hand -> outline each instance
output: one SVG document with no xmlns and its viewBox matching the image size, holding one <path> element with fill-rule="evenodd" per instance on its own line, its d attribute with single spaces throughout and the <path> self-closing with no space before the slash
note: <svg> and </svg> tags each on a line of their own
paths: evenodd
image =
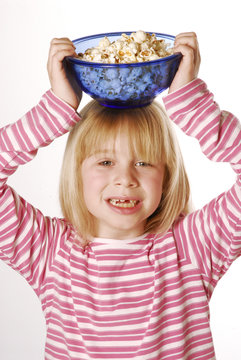
<svg viewBox="0 0 241 360">
<path fill-rule="evenodd" d="M 73 43 L 67 38 L 55 38 L 51 41 L 48 60 L 47 67 L 49 77 L 52 90 L 56 95 L 71 106 L 72 106 L 76 111 L 78 107 L 81 99 L 81 97 L 76 94 L 68 79 L 64 68 L 63 61 L 66 56 L 77 56 Z"/>
<path fill-rule="evenodd" d="M 193 32 L 188 32 L 186 33 L 181 33 L 176 36 L 174 44 L 174 52 L 181 52 L 183 56 L 178 70 L 175 76 L 169 89 L 169 93 L 172 93 L 196 78 L 199 70 L 201 59 L 200 55 L 198 42 L 196 34 Z"/>
</svg>

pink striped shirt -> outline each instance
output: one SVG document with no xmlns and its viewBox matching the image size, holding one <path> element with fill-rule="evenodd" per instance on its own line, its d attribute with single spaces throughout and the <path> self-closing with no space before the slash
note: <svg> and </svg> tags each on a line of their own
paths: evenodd
<svg viewBox="0 0 241 360">
<path fill-rule="evenodd" d="M 215 358 L 209 320 L 209 301 L 215 285 L 241 252 L 241 128 L 236 118 L 230 113 L 220 111 L 205 83 L 198 79 L 175 92 L 165 97 L 164 102 L 170 118 L 188 135 L 193 136 L 198 140 L 205 155 L 212 160 L 229 162 L 238 176 L 236 183 L 227 191 L 201 209 L 179 219 L 166 234 L 147 234 L 135 239 L 121 240 L 96 238 L 84 249 L 75 240 L 78 236 L 72 226 L 62 219 L 45 217 L 41 212 L 28 203 L 6 184 L 7 179 L 19 166 L 33 159 L 39 147 L 45 146 L 74 126 L 80 119 L 77 114 L 50 91 L 45 94 L 38 105 L 17 122 L 0 130 L 0 258 L 22 274 L 38 295 L 46 318 L 47 332 L 45 359 L 73 360 L 100 359 L 171 360 L 210 360 Z"/>
</svg>

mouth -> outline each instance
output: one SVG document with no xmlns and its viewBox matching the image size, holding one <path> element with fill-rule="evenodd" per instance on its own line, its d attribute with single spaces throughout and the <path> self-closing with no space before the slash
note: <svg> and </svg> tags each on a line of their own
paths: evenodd
<svg viewBox="0 0 241 360">
<path fill-rule="evenodd" d="M 113 206 L 120 208 L 135 208 L 140 202 L 139 200 L 127 199 L 120 199 L 112 198 L 107 201 Z"/>
</svg>

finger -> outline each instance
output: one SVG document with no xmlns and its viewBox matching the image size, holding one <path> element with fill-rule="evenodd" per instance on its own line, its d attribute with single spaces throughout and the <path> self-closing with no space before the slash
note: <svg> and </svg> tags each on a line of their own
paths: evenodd
<svg viewBox="0 0 241 360">
<path fill-rule="evenodd" d="M 178 44 L 178 45 L 174 47 L 174 52 L 178 52 L 182 53 L 183 57 L 183 59 L 190 59 L 188 60 L 193 61 L 195 58 L 195 53 L 194 49 L 190 46 L 185 44 Z"/>
<path fill-rule="evenodd" d="M 51 63 L 55 62 L 62 63 L 65 57 L 69 56 L 73 56 L 78 55 L 74 52 L 76 51 L 72 48 L 61 47 L 63 48 L 54 49 L 50 52 L 50 56 L 49 57 L 48 62 Z"/>
<path fill-rule="evenodd" d="M 74 46 L 72 41 L 68 38 L 62 37 L 64 38 L 54 38 L 51 40 L 51 44 L 65 43 L 69 43 L 73 45 Z"/>
<path fill-rule="evenodd" d="M 190 53 L 190 48 L 193 49 L 194 53 L 195 61 L 200 63 L 200 54 L 198 41 L 195 33 L 182 33 L 177 36 L 174 45 L 174 52 L 178 52 L 179 51 L 186 55 L 189 55 Z"/>
<path fill-rule="evenodd" d="M 175 52 L 179 52 L 182 53 L 183 57 L 181 63 L 182 64 L 188 68 L 193 72 L 194 76 L 197 76 L 200 64 L 200 60 L 201 61 L 199 52 L 197 52 L 191 47 L 187 45 L 179 45 L 175 48 Z"/>
<path fill-rule="evenodd" d="M 194 33 L 182 33 L 178 35 L 177 35 L 175 39 L 174 46 L 174 48 L 180 45 L 186 45 L 193 48 L 198 54 L 199 50 L 199 46 L 196 34 Z"/>
<path fill-rule="evenodd" d="M 197 36 L 195 32 L 183 32 L 178 34 L 177 34 L 175 38 L 177 39 L 183 37 L 192 37 L 197 39 Z"/>
<path fill-rule="evenodd" d="M 75 48 L 72 43 L 66 42 L 67 43 L 61 42 L 55 43 L 57 42 L 52 41 L 51 46 L 49 50 L 48 62 L 51 62 L 54 57 L 61 61 L 63 60 L 65 56 L 77 56 L 76 51 L 75 53 Z"/>
<path fill-rule="evenodd" d="M 192 36 L 183 36 L 176 38 L 174 44 L 174 46 L 181 45 L 187 45 L 197 50 L 199 47 L 199 46 L 197 38 L 196 38 Z"/>
<path fill-rule="evenodd" d="M 52 56 L 53 56 L 58 53 L 64 51 L 74 54 L 72 53 L 75 53 L 75 47 L 71 46 L 71 44 L 64 44 L 62 43 L 57 45 L 52 45 L 49 51 L 49 55 Z"/>
<path fill-rule="evenodd" d="M 199 51 L 198 51 L 194 48 L 188 44 L 184 44 L 179 44 L 174 47 L 174 52 L 181 52 L 184 58 L 193 59 L 195 61 L 199 60 L 200 59 L 200 55 Z"/>
<path fill-rule="evenodd" d="M 74 42 L 72 42 L 67 38 L 61 38 L 59 39 L 55 38 L 51 40 L 50 45 L 50 52 L 54 49 L 62 49 L 63 47 L 67 47 L 67 48 L 69 47 L 75 49 L 75 47 L 73 43 Z"/>
<path fill-rule="evenodd" d="M 62 61 L 63 61 L 65 57 L 70 56 L 77 56 L 77 55 L 74 48 L 70 46 L 62 45 L 56 48 L 52 48 L 50 51 L 47 64 L 47 68 L 50 74 L 54 68 L 57 69 L 62 70 Z"/>
<path fill-rule="evenodd" d="M 58 51 L 60 51 L 64 49 L 75 49 L 75 47 L 73 43 L 67 38 L 61 38 L 59 39 L 55 38 L 51 40 L 49 52 L 49 56 L 51 56 L 57 52 Z"/>
</svg>

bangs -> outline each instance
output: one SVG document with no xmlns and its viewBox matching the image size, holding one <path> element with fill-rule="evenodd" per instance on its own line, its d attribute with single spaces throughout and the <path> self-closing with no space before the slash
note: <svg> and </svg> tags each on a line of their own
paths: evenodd
<svg viewBox="0 0 241 360">
<path fill-rule="evenodd" d="M 80 154 L 79 161 L 82 162 L 86 158 L 92 155 L 96 152 L 100 152 L 105 148 L 107 143 L 114 149 L 117 136 L 124 133 L 128 138 L 130 150 L 137 158 L 150 163 L 158 163 L 162 161 L 167 157 L 164 153 L 163 138 L 165 138 L 164 130 L 161 122 L 157 120 L 160 116 L 158 117 L 153 114 L 154 107 L 118 110 L 119 109 L 112 109 L 95 104 L 91 109 L 84 110 L 81 114 L 83 121 L 82 125 L 81 138 L 78 143 L 78 153 Z M 85 110 L 88 114 L 88 116 L 85 120 Z"/>
</svg>

